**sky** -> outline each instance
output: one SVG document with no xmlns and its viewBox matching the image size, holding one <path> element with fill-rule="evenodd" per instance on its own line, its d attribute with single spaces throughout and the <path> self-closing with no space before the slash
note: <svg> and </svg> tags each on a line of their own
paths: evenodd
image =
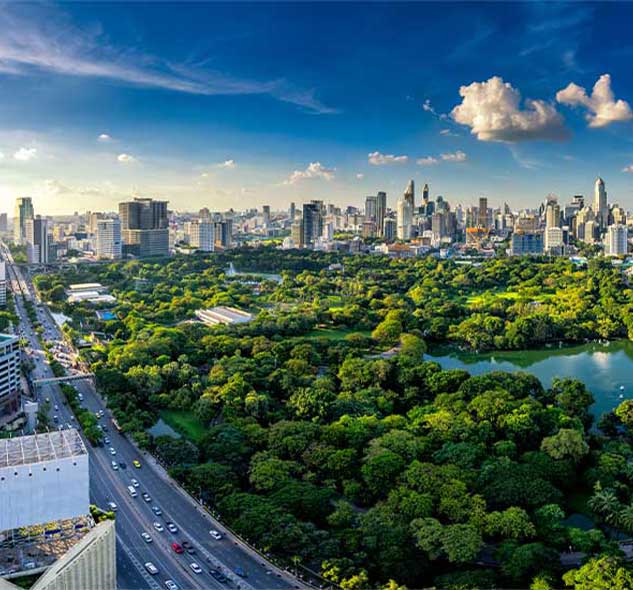
<svg viewBox="0 0 633 590">
<path fill-rule="evenodd" d="M 0 5 L 0 211 L 12 213 L 15 196 L 32 196 L 37 213 L 56 214 L 87 210 L 115 210 L 117 202 L 135 195 L 169 199 L 171 208 L 180 211 L 242 209 L 269 204 L 275 209 L 316 198 L 342 205 L 362 205 L 365 196 L 384 189 L 392 207 L 410 178 L 453 203 L 471 204 L 484 195 L 493 206 L 507 201 L 513 208 L 536 207 L 551 192 L 564 203 L 574 194 L 591 195 L 596 175 L 605 179 L 610 200 L 633 210 L 633 42 L 630 32 L 633 4 L 601 3 L 289 3 L 14 3 Z"/>
</svg>

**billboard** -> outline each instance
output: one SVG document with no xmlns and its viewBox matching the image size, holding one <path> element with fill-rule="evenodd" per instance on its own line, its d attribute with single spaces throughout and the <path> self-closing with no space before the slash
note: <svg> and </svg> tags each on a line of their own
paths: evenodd
<svg viewBox="0 0 633 590">
<path fill-rule="evenodd" d="M 74 429 L 51 433 L 0 440 L 0 531 L 46 523 L 89 514 L 89 466 L 88 455 L 79 435 Z"/>
</svg>

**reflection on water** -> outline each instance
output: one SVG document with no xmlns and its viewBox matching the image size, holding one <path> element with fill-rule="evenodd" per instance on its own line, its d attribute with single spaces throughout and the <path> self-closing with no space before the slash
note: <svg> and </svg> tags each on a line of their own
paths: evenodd
<svg viewBox="0 0 633 590">
<path fill-rule="evenodd" d="M 480 354 L 451 350 L 437 351 L 432 355 L 426 355 L 427 359 L 439 362 L 444 369 L 455 368 L 464 369 L 476 375 L 495 370 L 508 371 L 527 371 L 538 377 L 545 387 L 549 387 L 554 377 L 570 377 L 582 380 L 593 394 L 596 401 L 593 407 L 593 413 L 597 416 L 616 407 L 624 399 L 633 399 L 633 341 L 618 341 L 604 344 L 594 343 L 572 347 L 553 347 L 540 350 L 518 351 L 498 351 Z"/>
</svg>

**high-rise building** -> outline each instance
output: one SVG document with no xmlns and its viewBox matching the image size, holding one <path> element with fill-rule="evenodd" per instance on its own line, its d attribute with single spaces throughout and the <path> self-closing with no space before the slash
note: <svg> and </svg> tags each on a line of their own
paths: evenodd
<svg viewBox="0 0 633 590">
<path fill-rule="evenodd" d="M 295 219 L 296 213 L 296 209 L 295 202 L 291 202 L 290 204 L 289 211 L 289 218 L 292 223 Z"/>
<path fill-rule="evenodd" d="M 607 194 L 604 180 L 602 178 L 598 177 L 595 182 L 594 191 L 594 205 L 593 209 L 600 228 L 605 229 L 608 223 L 608 211 Z"/>
<path fill-rule="evenodd" d="M 211 218 L 211 214 L 210 210 L 206 207 L 199 209 L 199 218 L 202 219 L 209 219 Z"/>
<path fill-rule="evenodd" d="M 512 234 L 510 251 L 511 255 L 538 255 L 543 253 L 544 246 L 543 241 L 543 233 L 540 231 L 531 231 L 517 230 Z"/>
<path fill-rule="evenodd" d="M 0 334 L 0 426 L 4 425 L 18 417 L 20 412 L 21 388 L 20 373 L 20 350 L 18 337 L 13 335 L 4 334 Z"/>
<path fill-rule="evenodd" d="M 34 218 L 34 211 L 31 198 L 29 197 L 20 197 L 16 199 L 13 222 L 14 240 L 16 244 L 24 245 L 26 242 L 26 220 Z"/>
<path fill-rule="evenodd" d="M 376 224 L 377 232 L 379 236 L 384 236 L 384 221 L 386 213 L 387 207 L 387 194 L 383 191 L 379 191 L 376 196 Z"/>
<path fill-rule="evenodd" d="M 189 228 L 189 243 L 191 247 L 203 252 L 213 252 L 215 247 L 215 224 L 210 221 L 201 219 L 190 221 Z"/>
<path fill-rule="evenodd" d="M 366 196 L 365 201 L 365 219 L 368 221 L 376 221 L 377 215 L 377 197 L 372 195 Z"/>
<path fill-rule="evenodd" d="M 606 253 L 613 256 L 626 255 L 628 251 L 628 231 L 625 225 L 615 224 L 608 227 L 606 237 Z"/>
<path fill-rule="evenodd" d="M 415 186 L 414 181 L 415 180 L 411 179 L 408 184 L 405 190 L 404 195 L 404 199 L 409 203 L 412 213 L 415 208 Z"/>
<path fill-rule="evenodd" d="M 291 225 L 291 235 L 292 243 L 295 248 L 303 248 L 304 244 L 303 224 L 301 219 L 293 221 Z"/>
<path fill-rule="evenodd" d="M 303 216 L 302 220 L 303 226 L 303 235 L 304 245 L 311 248 L 323 234 L 323 226 L 324 222 L 323 215 L 323 202 L 314 200 L 309 203 L 303 204 Z"/>
<path fill-rule="evenodd" d="M 6 233 L 8 230 L 8 218 L 7 213 L 0 213 L 0 233 Z"/>
<path fill-rule="evenodd" d="M 226 219 L 214 223 L 214 241 L 215 247 L 223 249 L 230 249 L 233 245 L 233 219 Z"/>
<path fill-rule="evenodd" d="M 555 226 L 549 226 L 545 228 L 544 235 L 544 250 L 549 253 L 562 254 L 562 250 L 564 246 L 564 234 L 562 228 Z"/>
<path fill-rule="evenodd" d="M 270 219 L 271 221 L 270 212 L 270 205 L 264 205 L 262 211 L 263 211 L 262 215 L 263 219 L 263 225 L 266 229 L 270 224 Z"/>
<path fill-rule="evenodd" d="M 119 219 L 95 219 L 96 246 L 96 256 L 100 259 L 118 259 L 122 257 L 122 252 L 121 223 Z"/>
<path fill-rule="evenodd" d="M 547 203 L 545 211 L 546 224 L 546 228 L 552 228 L 560 226 L 560 207 L 557 202 L 551 201 Z"/>
<path fill-rule="evenodd" d="M 390 218 L 385 218 L 383 224 L 383 237 L 386 242 L 392 242 L 396 240 L 397 234 L 397 223 L 396 219 Z"/>
<path fill-rule="evenodd" d="M 486 197 L 480 197 L 479 200 L 478 214 L 478 218 L 477 225 L 482 228 L 489 229 L 488 214 L 488 202 Z"/>
<path fill-rule="evenodd" d="M 0 261 L 0 307 L 5 307 L 7 302 L 6 291 L 7 293 L 6 270 L 6 265 L 4 261 Z"/>
<path fill-rule="evenodd" d="M 27 218 L 25 224 L 26 241 L 27 251 L 27 259 L 30 264 L 48 264 L 49 260 L 48 222 L 39 215 L 34 218 Z"/>
<path fill-rule="evenodd" d="M 429 200 L 429 185 L 425 184 L 423 188 L 423 196 L 422 194 L 423 205 L 424 205 L 428 204 Z"/>
<path fill-rule="evenodd" d="M 397 237 L 401 240 L 407 240 L 411 239 L 411 235 L 413 218 L 413 210 L 410 199 L 409 199 L 406 194 L 397 202 L 396 214 L 397 218 Z"/>
<path fill-rule="evenodd" d="M 125 253 L 140 257 L 157 256 L 169 256 L 169 236 L 167 212 L 167 201 L 158 201 L 148 198 L 136 198 L 132 201 L 119 203 L 119 216 L 121 221 L 122 239 Z"/>
</svg>

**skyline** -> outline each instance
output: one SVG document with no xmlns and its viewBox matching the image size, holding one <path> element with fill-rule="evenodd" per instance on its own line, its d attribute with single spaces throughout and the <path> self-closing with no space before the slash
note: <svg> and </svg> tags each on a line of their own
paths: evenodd
<svg viewBox="0 0 633 590">
<path fill-rule="evenodd" d="M 0 209 L 11 214 L 16 196 L 31 196 L 38 212 L 55 215 L 80 210 L 110 210 L 133 194 L 168 199 L 173 210 L 248 208 L 269 204 L 276 209 L 315 198 L 341 205 L 364 202 L 364 195 L 386 190 L 392 209 L 410 177 L 453 202 L 469 203 L 481 196 L 517 208 L 537 206 L 549 192 L 564 202 L 577 192 L 589 196 L 596 176 L 607 179 L 610 202 L 633 208 L 633 77 L 627 66 L 633 47 L 627 40 L 625 24 L 633 9 L 627 5 L 529 4 L 501 5 L 464 4 L 447 14 L 445 5 L 298 5 L 194 4 L 179 12 L 173 4 L 152 5 L 151 12 L 138 5 L 1 5 L 0 21 L 6 34 L 0 43 Z"/>
</svg>

